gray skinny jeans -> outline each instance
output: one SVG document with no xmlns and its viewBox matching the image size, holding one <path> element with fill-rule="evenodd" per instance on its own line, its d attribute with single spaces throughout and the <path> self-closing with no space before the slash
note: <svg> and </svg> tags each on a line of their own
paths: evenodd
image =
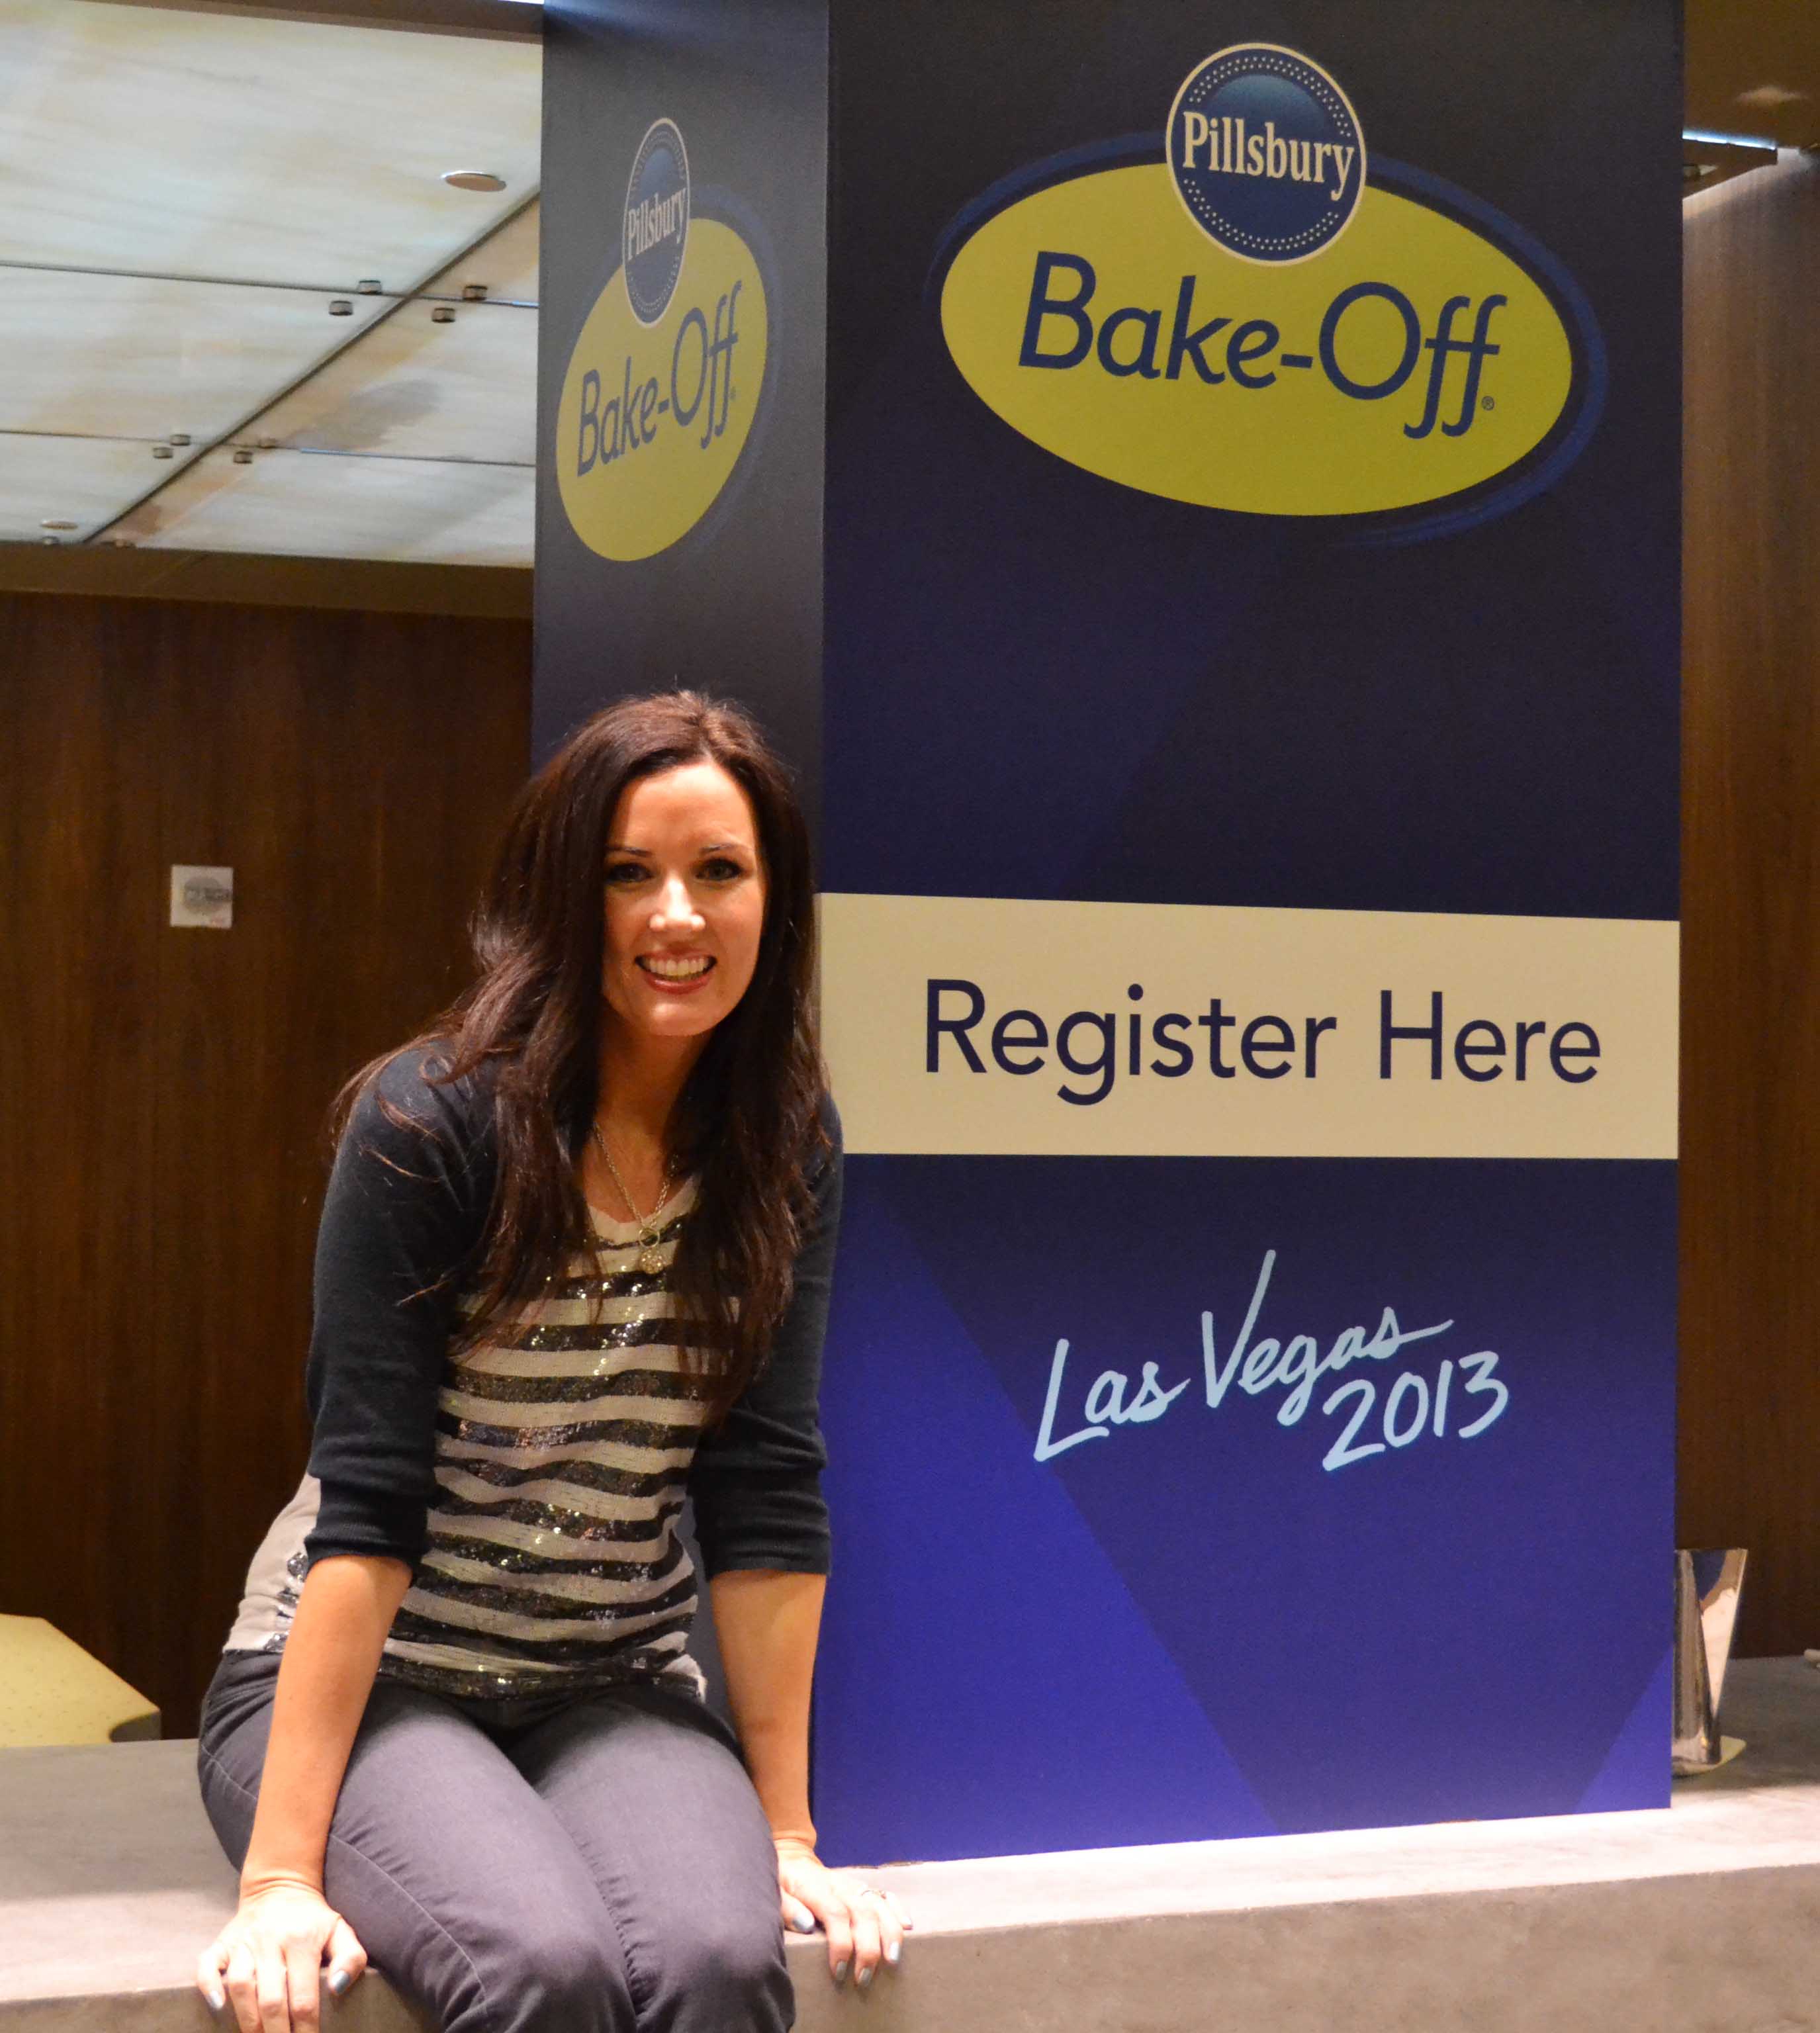
<svg viewBox="0 0 1820 2033">
<path fill-rule="evenodd" d="M 512 1703 L 450 1698 L 380 1679 L 369 1700 L 335 1807 L 324 1861 L 324 1892 L 388 1979 L 448 2033 L 781 2033 L 794 2022 L 770 1834 L 729 1732 L 688 1694 L 642 1685 L 562 1700 Z M 204 1702 L 198 1762 L 204 1803 L 219 1840 L 237 1869 L 245 1859 L 266 1747 L 279 1657 L 247 1652 L 226 1653 Z"/>
</svg>

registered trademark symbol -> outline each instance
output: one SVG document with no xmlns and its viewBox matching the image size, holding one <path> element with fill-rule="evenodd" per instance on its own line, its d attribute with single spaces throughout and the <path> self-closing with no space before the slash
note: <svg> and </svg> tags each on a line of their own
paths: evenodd
<svg viewBox="0 0 1820 2033">
<path fill-rule="evenodd" d="M 1481 398 L 1481 405 L 1482 410 L 1487 411 L 1493 410 L 1496 406 L 1494 400 L 1490 395 L 1485 395 Z"/>
</svg>

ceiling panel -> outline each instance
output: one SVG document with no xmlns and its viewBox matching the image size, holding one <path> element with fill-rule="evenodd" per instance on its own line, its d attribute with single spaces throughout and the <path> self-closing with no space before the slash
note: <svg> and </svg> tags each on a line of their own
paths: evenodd
<svg viewBox="0 0 1820 2033">
<path fill-rule="evenodd" d="M 536 445 L 537 312 L 533 307 L 461 302 L 448 322 L 435 322 L 431 302 L 420 298 L 406 302 L 339 357 L 256 419 L 242 436 L 294 448 L 534 465 Z"/>
<path fill-rule="evenodd" d="M 459 260 L 425 284 L 421 294 L 459 301 L 464 287 L 470 284 L 485 289 L 488 301 L 534 305 L 537 303 L 541 205 L 534 201 Z"/>
<path fill-rule="evenodd" d="M 346 291 L 364 277 L 397 293 L 413 287 L 522 204 L 537 181 L 541 52 L 538 44 L 82 0 L 3 0 L 6 62 L 0 79 L 0 260 L 136 273 L 294 283 Z M 444 171 L 484 169 L 506 180 L 497 194 L 456 190 L 440 182 Z"/>
<path fill-rule="evenodd" d="M 356 296 L 337 298 L 309 291 L 29 269 L 0 268 L 0 429 L 155 439 L 182 432 L 198 439 L 218 437 L 390 307 L 385 299 Z M 348 316 L 331 315 L 333 301 L 348 305 Z"/>
<path fill-rule="evenodd" d="M 163 476 L 197 455 L 178 451 L 168 464 L 155 460 L 145 441 L 0 432 L 0 541 L 42 541 L 48 533 L 42 526 L 46 520 L 73 522 L 75 530 L 56 533 L 62 541 L 79 542 L 110 522 Z"/>
<path fill-rule="evenodd" d="M 522 567 L 531 563 L 535 475 L 530 468 L 395 458 L 356 457 L 281 450 L 259 451 L 242 466 L 224 447 L 205 455 L 153 500 L 143 504 L 111 534 L 145 546 Z"/>
</svg>

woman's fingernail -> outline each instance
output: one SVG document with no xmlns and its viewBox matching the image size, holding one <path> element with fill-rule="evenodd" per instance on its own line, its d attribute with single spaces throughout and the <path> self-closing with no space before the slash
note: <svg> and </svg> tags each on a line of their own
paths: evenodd
<svg viewBox="0 0 1820 2033">
<path fill-rule="evenodd" d="M 834 1971 L 834 1981 L 837 1986 L 844 1985 L 848 1972 L 849 1964 L 847 1960 L 843 1960 L 837 1964 Z"/>
<path fill-rule="evenodd" d="M 225 1994 L 218 1988 L 212 1988 L 205 1993 L 206 2000 L 212 2010 L 219 2012 L 224 2008 L 227 2001 Z"/>
<path fill-rule="evenodd" d="M 798 1930 L 806 1934 L 814 1932 L 816 1923 L 814 1916 L 806 1908 L 798 1906 L 794 1915 L 792 1923 Z"/>
<path fill-rule="evenodd" d="M 351 1974 L 343 1967 L 331 1971 L 328 1979 L 327 1987 L 331 1994 L 338 1998 L 343 1996 L 350 1986 L 352 1980 Z"/>
<path fill-rule="evenodd" d="M 901 1944 L 894 1941 L 886 1945 L 884 1952 L 886 1961 L 894 1967 L 899 1963 L 901 1952 Z"/>
<path fill-rule="evenodd" d="M 859 1971 L 856 1979 L 857 1986 L 862 1990 L 870 1987 L 874 1972 L 874 1966 L 867 1966 Z"/>
</svg>

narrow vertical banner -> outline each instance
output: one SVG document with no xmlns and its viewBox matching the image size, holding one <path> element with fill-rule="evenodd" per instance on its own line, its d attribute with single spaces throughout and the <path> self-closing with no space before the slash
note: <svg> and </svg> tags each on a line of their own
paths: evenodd
<svg viewBox="0 0 1820 2033">
<path fill-rule="evenodd" d="M 753 706 L 798 768 L 812 804 L 818 776 L 826 196 L 826 8 L 810 0 L 684 0 L 635 14 L 605 0 L 547 0 L 540 324 L 539 466 L 534 743 L 541 756 L 587 713 L 620 695 L 683 683 Z"/>
<path fill-rule="evenodd" d="M 1274 6 L 835 5 L 824 646 L 826 1020 L 851 1156 L 826 1398 L 837 1552 L 818 1698 L 816 1817 L 832 1855 L 918 1859 L 1667 1803 L 1674 1376 L 1679 462 L 1678 12 L 1670 0 L 1418 1 L 1396 10 L 1297 0 Z"/>
</svg>

